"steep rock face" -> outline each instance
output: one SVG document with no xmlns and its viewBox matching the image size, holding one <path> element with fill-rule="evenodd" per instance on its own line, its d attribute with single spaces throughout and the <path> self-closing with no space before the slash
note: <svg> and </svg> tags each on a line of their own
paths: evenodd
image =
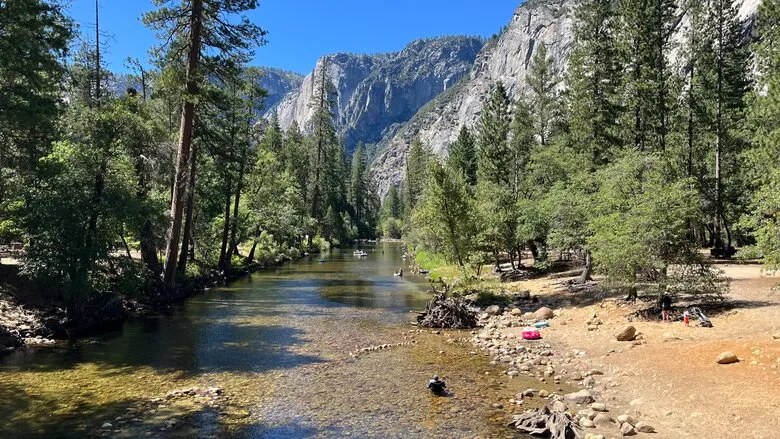
<svg viewBox="0 0 780 439">
<path fill-rule="evenodd" d="M 369 55 L 339 54 L 325 56 L 319 60 L 315 72 L 324 62 L 338 92 L 335 108 L 337 128 L 349 150 L 359 142 L 375 143 L 387 136 L 408 120 L 427 102 L 456 83 L 471 70 L 473 63 L 483 46 L 483 39 L 476 37 L 442 37 L 412 42 L 399 52 L 389 54 Z M 314 77 L 313 72 L 304 79 L 300 88 L 288 94 L 275 108 L 284 129 L 295 121 L 305 128 L 313 113 L 309 104 L 314 90 Z"/>
<path fill-rule="evenodd" d="M 260 68 L 262 75 L 259 80 L 259 85 L 266 90 L 268 94 L 264 103 L 264 107 L 266 111 L 266 115 L 270 117 L 272 110 L 290 93 L 300 89 L 304 76 L 297 73 L 273 68 Z"/>
<path fill-rule="evenodd" d="M 526 77 L 533 56 L 541 43 L 545 44 L 557 70 L 563 74 L 566 70 L 569 54 L 574 45 L 574 23 L 575 9 L 581 0 L 528 0 L 517 8 L 505 31 L 496 39 L 490 40 L 479 54 L 469 75 L 462 81 L 427 104 L 405 125 L 393 133 L 387 133 L 380 143 L 380 152 L 372 164 L 372 168 L 379 184 L 380 195 L 384 196 L 391 184 L 402 182 L 408 148 L 414 138 L 418 137 L 438 154 L 446 154 L 448 146 L 456 139 L 461 126 L 475 127 L 483 105 L 496 81 L 502 81 L 513 100 L 527 91 Z M 750 34 L 756 11 L 761 0 L 737 0 L 740 17 L 746 22 L 746 33 Z M 687 19 L 683 16 L 679 22 L 678 33 L 675 37 L 678 43 L 682 43 L 682 37 L 679 31 L 687 26 Z"/>
<path fill-rule="evenodd" d="M 573 45 L 573 8 L 576 0 L 529 0 L 517 8 L 509 24 L 499 37 L 488 42 L 478 56 L 470 73 L 465 80 L 455 86 L 450 93 L 443 93 L 419 111 L 410 121 L 396 133 L 383 139 L 382 151 L 374 161 L 373 169 L 379 183 L 380 194 L 384 194 L 391 183 L 401 183 L 408 147 L 414 137 L 418 137 L 438 154 L 446 153 L 447 147 L 455 140 L 461 125 L 473 126 L 478 118 L 485 100 L 496 82 L 501 81 L 506 87 L 511 97 L 515 98 L 525 91 L 525 80 L 532 58 L 540 43 L 547 45 L 548 55 L 555 60 L 555 67 L 563 73 L 568 55 Z"/>
</svg>

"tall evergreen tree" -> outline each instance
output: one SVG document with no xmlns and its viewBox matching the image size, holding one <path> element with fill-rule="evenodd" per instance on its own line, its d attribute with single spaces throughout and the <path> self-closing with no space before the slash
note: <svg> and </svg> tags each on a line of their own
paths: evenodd
<svg viewBox="0 0 780 439">
<path fill-rule="evenodd" d="M 627 108 L 625 123 L 627 137 L 624 141 L 641 151 L 662 151 L 666 148 L 669 125 L 671 103 L 676 99 L 677 94 L 671 91 L 671 71 L 668 60 L 677 17 L 675 0 L 620 0 L 618 6 L 621 22 L 618 28 L 618 39 L 623 49 L 623 63 L 627 72 L 624 78 L 624 101 Z"/>
<path fill-rule="evenodd" d="M 547 48 L 544 43 L 540 43 L 532 60 L 527 80 L 530 90 L 530 113 L 535 133 L 541 145 L 546 146 L 548 142 L 556 110 L 555 106 L 557 101 L 556 88 L 559 81 L 558 75 L 554 65 L 554 59 L 548 56 Z"/>
<path fill-rule="evenodd" d="M 489 99 L 484 106 L 478 125 L 478 179 L 507 187 L 511 186 L 511 175 L 512 157 L 508 143 L 508 137 L 511 122 L 510 101 L 505 88 L 499 81 L 495 86 Z"/>
<path fill-rule="evenodd" d="M 457 140 L 450 147 L 448 160 L 450 165 L 461 172 L 465 177 L 467 183 L 471 186 L 476 185 L 477 175 L 477 167 L 476 146 L 474 138 L 471 134 L 467 127 L 463 125 L 460 130 Z"/>
<path fill-rule="evenodd" d="M 171 225 L 166 252 L 167 256 L 164 273 L 164 284 L 167 291 L 174 291 L 176 286 L 177 258 L 180 242 L 184 203 L 196 111 L 196 103 L 200 95 L 200 84 L 211 75 L 220 75 L 224 60 L 239 58 L 248 54 L 253 46 L 264 42 L 265 31 L 253 24 L 242 14 L 258 7 L 258 0 L 154 0 L 159 9 L 145 14 L 143 18 L 147 26 L 158 32 L 160 39 L 168 44 L 161 53 L 168 58 L 160 60 L 164 64 L 181 64 L 183 60 L 178 57 L 178 53 L 186 53 L 186 60 L 183 65 L 184 87 L 175 177 L 171 207 Z M 239 14 L 239 21 L 233 18 Z"/>
<path fill-rule="evenodd" d="M 601 166 L 608 162 L 621 144 L 619 121 L 622 114 L 619 91 L 621 84 L 621 69 L 615 33 L 616 19 L 611 0 L 587 0 L 578 8 L 575 23 L 576 44 L 571 54 L 568 72 L 566 78 L 566 99 L 568 110 L 569 142 L 574 149 L 587 155 L 593 168 Z"/>
</svg>

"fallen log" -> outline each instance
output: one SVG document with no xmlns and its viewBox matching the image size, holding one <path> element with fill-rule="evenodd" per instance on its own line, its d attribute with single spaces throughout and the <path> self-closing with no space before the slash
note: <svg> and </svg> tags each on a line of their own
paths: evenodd
<svg viewBox="0 0 780 439">
<path fill-rule="evenodd" d="M 529 434 L 554 439 L 577 439 L 579 436 L 573 419 L 570 414 L 562 412 L 554 411 L 547 405 L 537 409 L 528 410 L 522 414 L 514 416 L 514 419 L 508 425 Z"/>
</svg>

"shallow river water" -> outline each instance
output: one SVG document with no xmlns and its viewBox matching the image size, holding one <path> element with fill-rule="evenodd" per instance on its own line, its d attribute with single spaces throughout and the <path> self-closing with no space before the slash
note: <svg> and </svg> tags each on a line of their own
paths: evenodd
<svg viewBox="0 0 780 439">
<path fill-rule="evenodd" d="M 56 347 L 20 350 L 0 359 L 0 437 L 48 438 L 115 437 L 162 437 L 300 438 L 307 437 L 514 437 L 504 426 L 510 413 L 508 399 L 533 383 L 518 379 L 510 380 L 467 342 L 468 332 L 449 331 L 442 334 L 416 330 L 410 310 L 423 309 L 429 297 L 424 279 L 415 276 L 395 277 L 391 273 L 403 264 L 400 245 L 384 243 L 367 248 L 368 257 L 354 257 L 351 250 L 324 253 L 325 263 L 319 263 L 317 256 L 258 273 L 225 288 L 215 289 L 178 304 L 170 315 L 140 319 L 125 324 L 122 329 L 99 337 Z M 223 387 L 228 404 L 214 409 L 199 404 L 171 403 L 136 412 L 132 410 L 173 390 L 191 387 Z M 435 373 L 442 375 L 454 393 L 449 397 L 434 397 L 425 390 L 424 381 Z M 383 344 L 394 346 L 378 351 L 356 353 L 360 348 Z M 175 428 L 162 430 L 169 418 L 178 422 Z M 135 419 L 117 421 L 129 409 Z M 113 422 L 112 430 L 100 429 L 105 422 Z M 493 407 L 500 401 L 506 408 Z"/>
</svg>

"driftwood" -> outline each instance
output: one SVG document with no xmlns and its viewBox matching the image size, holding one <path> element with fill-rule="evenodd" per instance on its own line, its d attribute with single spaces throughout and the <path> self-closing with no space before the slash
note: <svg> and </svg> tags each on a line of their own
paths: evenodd
<svg viewBox="0 0 780 439">
<path fill-rule="evenodd" d="M 433 299 L 427 304 L 425 311 L 418 314 L 417 318 L 418 324 L 425 327 L 434 328 L 467 329 L 476 327 L 478 322 L 476 310 L 471 307 L 466 299 L 449 297 L 447 293 L 446 287 L 441 291 L 433 290 L 434 295 Z"/>
<path fill-rule="evenodd" d="M 573 420 L 570 414 L 551 410 L 549 406 L 546 405 L 540 408 L 527 411 L 520 415 L 515 416 L 513 420 L 509 425 L 528 434 L 555 439 L 575 439 L 579 437 Z"/>
</svg>

